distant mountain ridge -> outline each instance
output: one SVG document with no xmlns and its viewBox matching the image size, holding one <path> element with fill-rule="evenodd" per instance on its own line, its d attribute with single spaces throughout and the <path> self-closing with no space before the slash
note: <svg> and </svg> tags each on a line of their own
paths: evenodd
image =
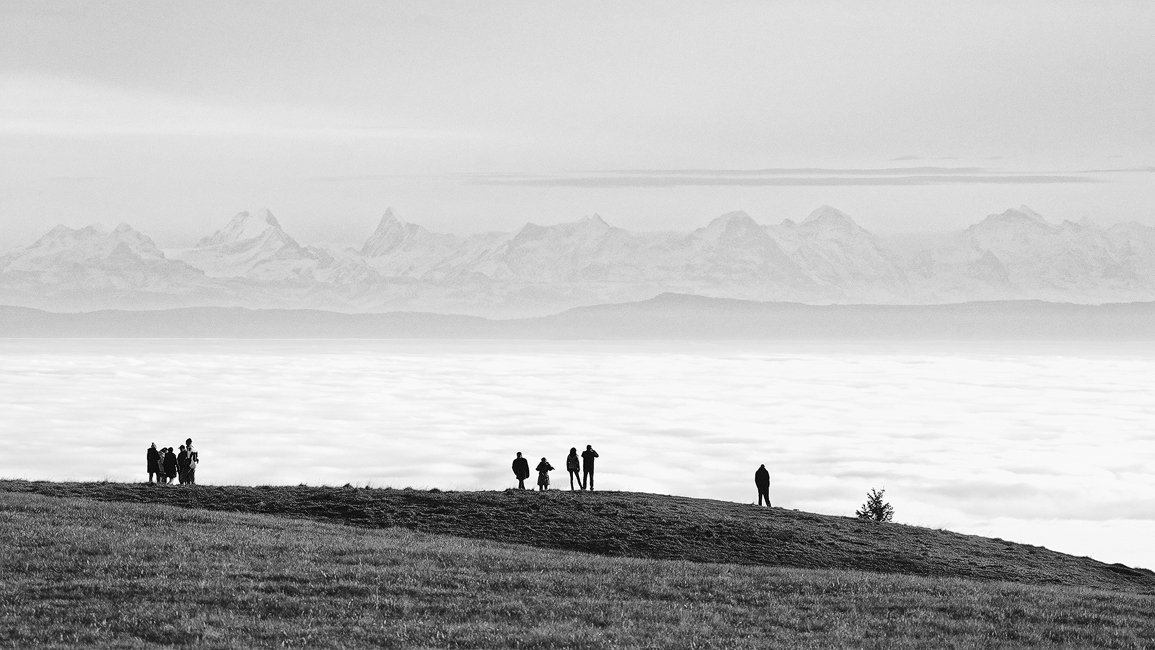
<svg viewBox="0 0 1155 650">
<path fill-rule="evenodd" d="M 645 301 L 574 308 L 551 316 L 498 320 L 474 316 L 408 312 L 350 314 L 316 310 L 247 309 L 235 307 L 202 307 L 140 311 L 110 310 L 76 313 L 56 313 L 21 307 L 0 307 L 0 338 L 228 338 L 251 339 L 309 338 L 410 339 L 691 340 L 1036 341 L 1155 341 L 1155 302 L 1088 305 L 1034 301 L 1000 301 L 937 305 L 812 305 L 713 298 L 682 294 L 663 294 Z"/>
<path fill-rule="evenodd" d="M 786 301 L 813 304 L 936 304 L 996 300 L 1040 300 L 1089 304 L 1155 300 L 1155 228 L 1132 222 L 1104 229 L 1087 223 L 1052 224 L 1026 206 L 989 216 L 966 229 L 917 245 L 896 248 L 858 225 L 848 214 L 824 205 L 799 222 L 788 219 L 777 225 L 761 225 L 744 212 L 730 212 L 691 232 L 632 232 L 613 226 L 596 214 L 574 222 L 545 226 L 530 223 L 513 233 L 490 232 L 468 236 L 434 233 L 387 210 L 375 230 L 360 248 L 300 244 L 284 230 L 271 212 L 237 214 L 224 227 L 185 249 L 162 250 L 145 235 L 123 223 L 115 229 L 57 227 L 29 246 L 0 255 L 0 303 L 62 311 L 113 308 L 131 309 L 206 306 L 329 310 L 347 312 L 417 311 L 507 317 L 544 315 L 579 306 L 644 300 L 668 292 L 759 301 Z"/>
</svg>

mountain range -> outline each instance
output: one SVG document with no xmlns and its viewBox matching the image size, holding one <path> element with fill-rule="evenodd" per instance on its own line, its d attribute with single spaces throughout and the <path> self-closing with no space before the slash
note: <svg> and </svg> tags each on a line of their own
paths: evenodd
<svg viewBox="0 0 1155 650">
<path fill-rule="evenodd" d="M 934 305 L 807 305 L 798 303 L 750 301 L 668 293 L 643 301 L 574 308 L 548 316 L 508 319 L 422 312 L 342 313 L 320 310 L 250 309 L 235 307 L 196 307 L 148 310 L 99 310 L 75 313 L 58 313 L 23 307 L 0 306 L 0 338 L 345 339 L 695 340 L 862 341 L 1077 341 L 1126 342 L 1155 341 L 1155 301 L 1090 305 L 1036 301 L 997 301 Z"/>
<path fill-rule="evenodd" d="M 725 214 L 691 232 L 631 232 L 608 224 L 598 215 L 548 227 L 530 223 L 513 233 L 491 232 L 465 236 L 432 232 L 386 211 L 375 231 L 360 248 L 298 244 L 270 212 L 238 214 L 222 228 L 189 248 L 161 250 L 149 237 L 124 223 L 113 229 L 56 227 L 32 244 L 0 254 L 0 303 L 59 311 L 106 309 L 148 309 L 204 306 L 327 310 L 345 312 L 427 311 L 507 318 L 545 315 L 580 306 L 645 300 L 668 292 L 734 299 L 822 304 L 931 304 L 1001 300 L 1039 300 L 1090 304 L 1155 300 L 1155 228 L 1132 222 L 1103 228 L 1087 223 L 1052 223 L 1025 206 L 989 216 L 964 230 L 928 237 L 875 236 L 838 209 L 823 205 L 803 220 L 763 226 L 742 211 Z"/>
</svg>

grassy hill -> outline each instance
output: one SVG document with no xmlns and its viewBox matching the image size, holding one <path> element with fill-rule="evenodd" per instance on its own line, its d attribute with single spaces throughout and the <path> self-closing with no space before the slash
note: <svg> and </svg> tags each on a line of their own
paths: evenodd
<svg viewBox="0 0 1155 650">
<path fill-rule="evenodd" d="M 32 492 L 50 496 L 160 504 L 199 509 L 268 514 L 337 522 L 368 528 L 401 527 L 424 532 L 615 556 L 794 567 L 812 569 L 843 569 L 925 576 L 1010 581 L 1038 585 L 1055 584 L 1155 593 L 1155 572 L 1063 554 L 1036 546 L 899 524 L 880 525 L 855 519 L 780 509 L 765 509 L 729 502 L 642 493 L 546 491 L 456 492 L 299 486 L 199 486 L 195 489 L 137 484 L 0 481 L 0 490 Z"/>
<path fill-rule="evenodd" d="M 0 483 L 0 647 L 252 647 L 637 648 L 834 647 L 876 648 L 1073 647 L 1136 648 L 1155 646 L 1155 594 L 1150 573 L 1003 542 L 897 525 L 877 526 L 840 518 L 708 501 L 635 494 L 438 493 L 344 488 L 170 488 L 109 484 L 62 484 L 4 481 Z"/>
</svg>

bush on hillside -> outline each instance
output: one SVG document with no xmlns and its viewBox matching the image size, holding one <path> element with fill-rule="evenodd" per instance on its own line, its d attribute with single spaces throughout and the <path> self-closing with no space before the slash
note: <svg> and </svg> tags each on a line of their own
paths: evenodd
<svg viewBox="0 0 1155 650">
<path fill-rule="evenodd" d="M 860 519 L 881 522 L 890 522 L 893 520 L 894 508 L 887 502 L 882 499 L 886 489 L 877 492 L 873 487 L 867 496 L 867 500 L 860 509 L 856 510 L 856 516 Z"/>
</svg>

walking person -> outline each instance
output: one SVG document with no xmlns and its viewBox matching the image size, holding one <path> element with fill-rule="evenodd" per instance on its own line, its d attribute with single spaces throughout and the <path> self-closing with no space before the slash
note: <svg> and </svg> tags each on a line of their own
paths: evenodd
<svg viewBox="0 0 1155 650">
<path fill-rule="evenodd" d="M 189 456 L 189 466 L 187 474 L 187 481 L 189 484 L 196 485 L 196 470 L 199 463 L 199 455 L 197 451 L 193 446 L 191 437 L 186 440 L 186 451 Z"/>
<path fill-rule="evenodd" d="M 588 488 L 592 492 L 594 488 L 594 467 L 595 459 L 599 456 L 597 452 L 593 450 L 591 445 L 587 445 L 586 450 L 581 453 L 583 472 L 583 490 Z"/>
<path fill-rule="evenodd" d="M 545 457 L 542 457 L 541 462 L 537 465 L 536 470 L 538 473 L 538 481 L 539 491 L 547 491 L 549 486 L 549 477 L 548 472 L 554 470 L 553 466 L 549 463 Z"/>
<path fill-rule="evenodd" d="M 758 505 L 761 506 L 764 499 L 766 507 L 771 507 L 769 492 L 770 479 L 769 472 L 763 463 L 755 473 L 754 478 L 758 492 Z"/>
<path fill-rule="evenodd" d="M 566 466 L 569 476 L 571 491 L 574 491 L 574 480 L 577 478 L 578 488 L 584 490 L 584 484 L 581 477 L 579 459 L 576 448 L 571 448 L 570 452 L 566 460 Z"/>
<path fill-rule="evenodd" d="M 170 484 L 174 482 L 177 477 L 178 464 L 177 457 L 172 448 L 167 448 L 167 452 L 163 460 L 162 465 L 167 478 L 166 482 Z"/>
<path fill-rule="evenodd" d="M 146 467 L 148 475 L 148 481 L 151 485 L 154 481 L 154 475 L 160 476 L 159 462 L 160 454 L 156 447 L 155 443 L 151 443 L 151 445 L 147 451 L 146 456 Z"/>
<path fill-rule="evenodd" d="M 180 484 L 185 484 L 187 481 L 187 476 L 189 460 L 188 454 L 185 445 L 179 445 L 180 452 L 177 457 L 178 477 Z"/>
<path fill-rule="evenodd" d="M 512 469 L 518 481 L 518 490 L 524 490 L 524 480 L 530 477 L 530 473 L 528 460 L 522 457 L 522 453 L 517 451 L 516 456 L 512 464 Z"/>
</svg>

